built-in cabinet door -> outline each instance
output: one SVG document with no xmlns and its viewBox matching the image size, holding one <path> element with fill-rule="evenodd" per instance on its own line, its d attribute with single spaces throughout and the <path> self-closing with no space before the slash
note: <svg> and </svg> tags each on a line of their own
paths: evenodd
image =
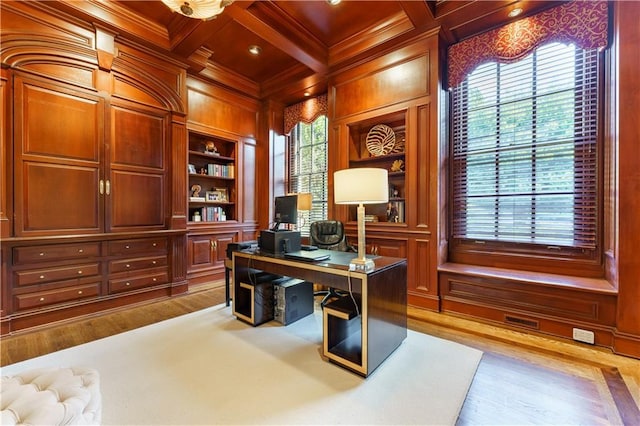
<svg viewBox="0 0 640 426">
<path fill-rule="evenodd" d="M 205 235 L 200 235 L 196 236 L 190 236 L 188 243 L 188 272 L 192 272 L 211 268 L 215 266 L 217 256 L 215 244 L 216 245 L 215 236 Z"/>
<path fill-rule="evenodd" d="M 167 215 L 167 138 L 169 119 L 169 112 L 153 108 L 127 105 L 120 103 L 110 106 L 110 128 L 109 161 L 107 165 L 108 186 L 107 190 L 108 231 L 127 231 L 139 228 L 147 230 L 164 228 Z"/>
<path fill-rule="evenodd" d="M 404 239 L 394 240 L 396 239 L 376 238 L 367 238 L 366 249 L 367 253 L 381 256 L 385 256 L 403 258 L 407 258 L 407 241 Z"/>
<path fill-rule="evenodd" d="M 14 80 L 14 160 L 13 164 L 14 194 L 19 195 L 14 199 L 15 218 L 14 231 L 16 236 L 38 236 L 101 233 L 104 228 L 103 210 L 104 196 L 100 194 L 100 187 L 104 180 L 102 173 L 102 163 L 104 140 L 105 103 L 102 98 L 93 93 L 27 76 L 16 73 Z"/>
<path fill-rule="evenodd" d="M 15 194 L 19 194 L 15 201 L 15 236 L 69 235 L 114 232 L 146 231 L 165 228 L 168 215 L 168 185 L 167 181 L 169 114 L 166 110 L 114 101 L 107 109 L 104 98 L 90 91 L 86 91 L 55 82 L 16 73 L 14 81 L 15 132 L 13 174 Z"/>
<path fill-rule="evenodd" d="M 238 241 L 238 232 L 221 232 L 223 233 L 192 235 L 188 236 L 188 257 L 187 274 L 190 286 L 219 280 L 224 277 L 224 264 L 226 257 L 226 253 L 227 245 L 234 241 Z"/>
</svg>

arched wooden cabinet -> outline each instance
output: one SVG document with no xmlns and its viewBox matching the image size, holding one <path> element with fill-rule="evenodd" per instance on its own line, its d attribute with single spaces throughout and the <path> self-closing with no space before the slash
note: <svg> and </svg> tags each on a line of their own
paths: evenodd
<svg viewBox="0 0 640 426">
<path fill-rule="evenodd" d="M 186 234 L 184 197 L 177 203 L 174 195 L 186 194 L 185 174 L 175 174 L 175 152 L 186 151 L 186 103 L 183 97 L 186 68 L 153 52 L 117 42 L 112 35 L 57 19 L 46 22 L 39 13 L 29 9 L 31 5 L 15 3 L 3 6 L 3 24 L 10 21 L 15 34 L 26 34 L 2 39 L 2 100 L 6 123 L 2 136 L 2 167 L 7 191 L 3 195 L 0 223 L 2 227 L 2 334 L 116 307 L 186 291 Z M 111 63 L 101 63 L 101 40 L 105 37 L 114 41 Z"/>
</svg>

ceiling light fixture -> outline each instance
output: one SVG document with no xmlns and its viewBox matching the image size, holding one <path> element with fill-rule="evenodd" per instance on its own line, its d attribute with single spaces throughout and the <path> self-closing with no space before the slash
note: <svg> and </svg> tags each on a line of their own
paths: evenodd
<svg viewBox="0 0 640 426">
<path fill-rule="evenodd" d="M 521 14 L 523 11 L 523 9 L 521 8 L 515 8 L 509 12 L 508 15 L 508 16 L 512 18 L 517 16 Z"/>
<path fill-rule="evenodd" d="M 339 4 L 342 1 L 340 0 L 326 0 L 328 4 L 333 5 L 331 6 Z"/>
<path fill-rule="evenodd" d="M 305 97 L 309 97 L 311 94 L 310 92 L 306 91 L 305 90 L 304 95 Z"/>
<path fill-rule="evenodd" d="M 196 19 L 201 19 L 206 20 L 214 18 L 221 13 L 222 13 L 225 7 L 233 3 L 233 0 L 160 0 L 173 11 L 185 16 Z"/>
<path fill-rule="evenodd" d="M 250 45 L 248 49 L 249 52 L 253 55 L 258 55 L 260 54 L 262 49 L 259 46 L 255 45 Z"/>
</svg>

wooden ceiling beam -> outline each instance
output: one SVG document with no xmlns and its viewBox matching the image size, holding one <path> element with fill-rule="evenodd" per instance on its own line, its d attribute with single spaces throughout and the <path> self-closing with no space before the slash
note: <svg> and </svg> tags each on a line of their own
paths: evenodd
<svg viewBox="0 0 640 426">
<path fill-rule="evenodd" d="M 418 2 L 410 0 L 401 0 L 399 3 L 416 29 L 427 28 L 433 27 L 436 24 L 434 11 L 429 6 L 426 2 Z"/>
<path fill-rule="evenodd" d="M 230 8 L 224 10 L 238 23 L 271 44 L 316 72 L 321 73 L 326 73 L 327 69 L 326 59 L 310 53 L 305 49 L 296 43 L 286 37 L 280 32 L 259 19 L 255 16 L 247 11 L 239 8 Z"/>
</svg>

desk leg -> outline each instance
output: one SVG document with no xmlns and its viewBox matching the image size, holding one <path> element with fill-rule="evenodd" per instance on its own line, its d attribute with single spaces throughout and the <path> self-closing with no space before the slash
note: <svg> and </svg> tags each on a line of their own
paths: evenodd
<svg viewBox="0 0 640 426">
<path fill-rule="evenodd" d="M 225 268 L 225 302 L 227 307 L 230 306 L 230 268 L 226 267 Z"/>
</svg>

